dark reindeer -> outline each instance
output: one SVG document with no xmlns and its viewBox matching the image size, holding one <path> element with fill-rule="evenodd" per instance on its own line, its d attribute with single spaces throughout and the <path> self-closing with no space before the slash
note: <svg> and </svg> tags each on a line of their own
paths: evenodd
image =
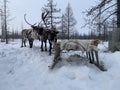
<svg viewBox="0 0 120 90">
<path fill-rule="evenodd" d="M 45 17 L 48 15 L 49 11 L 47 11 L 46 15 L 44 11 L 42 14 L 42 19 L 46 27 L 47 35 L 49 36 L 47 38 L 49 42 L 50 47 L 49 45 L 49 55 L 51 55 L 52 46 L 54 46 L 56 44 L 57 40 L 57 34 L 60 32 L 56 31 L 56 29 L 57 28 L 53 27 L 50 29 L 49 29 L 45 20 Z"/>
</svg>

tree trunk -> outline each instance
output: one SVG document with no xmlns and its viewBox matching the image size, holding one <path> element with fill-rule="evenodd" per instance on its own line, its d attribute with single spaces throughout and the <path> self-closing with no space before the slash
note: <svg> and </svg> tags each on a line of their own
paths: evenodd
<svg viewBox="0 0 120 90">
<path fill-rule="evenodd" d="M 51 29 L 53 26 L 53 1 L 51 1 L 50 10 L 51 8 Z"/>
<path fill-rule="evenodd" d="M 116 27 L 114 31 L 113 29 L 112 35 L 112 39 L 113 40 L 109 41 L 109 49 L 112 51 L 116 51 L 120 50 L 120 0 L 117 0 L 117 16 L 116 14 L 117 18 L 117 29 Z"/>
<path fill-rule="evenodd" d="M 69 18 L 70 20 L 69 13 L 70 15 L 69 8 L 69 3 L 68 6 L 68 39 L 69 41 L 70 32 L 69 31 L 70 25 L 70 21 Z"/>
<path fill-rule="evenodd" d="M 120 28 L 120 0 L 117 0 L 117 28 Z"/>
<path fill-rule="evenodd" d="M 7 22 L 6 18 L 7 20 L 6 13 L 6 2 L 8 1 L 4 0 L 4 22 L 5 28 L 4 26 L 5 30 L 6 40 L 6 44 L 8 44 L 8 40 L 7 31 Z"/>
</svg>

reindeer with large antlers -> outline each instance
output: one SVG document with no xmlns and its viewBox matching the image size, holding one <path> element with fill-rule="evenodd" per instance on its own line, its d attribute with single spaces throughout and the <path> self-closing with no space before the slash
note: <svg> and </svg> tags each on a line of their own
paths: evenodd
<svg viewBox="0 0 120 90">
<path fill-rule="evenodd" d="M 49 49 L 49 53 L 51 56 L 52 43 L 57 41 L 57 33 L 59 32 L 54 29 L 56 28 L 53 28 L 54 30 L 48 28 L 47 23 L 46 25 L 45 19 L 49 13 L 49 10 L 46 14 L 45 11 L 43 14 L 42 12 L 42 16 L 41 14 L 42 18 L 43 23 L 44 21 L 45 27 L 39 26 L 40 25 L 36 26 L 35 25 L 34 23 L 33 25 L 29 23 L 28 22 L 25 17 L 26 15 L 25 13 L 24 18 L 24 19 L 26 23 L 32 27 L 34 31 L 35 30 L 36 31 L 41 41 L 41 51 L 44 51 L 43 47 L 43 43 L 45 43 L 45 51 L 47 51 L 47 45 L 46 44 L 48 39 L 49 43 L 49 46 L 50 44 Z M 40 24 L 40 23 L 39 22 L 39 24 Z"/>
<path fill-rule="evenodd" d="M 52 45 L 55 45 L 57 41 L 57 34 L 60 32 L 56 31 L 56 29 L 57 28 L 53 27 L 50 29 L 49 29 L 45 20 L 46 17 L 49 13 L 49 11 L 47 11 L 46 15 L 44 11 L 42 14 L 42 19 L 46 27 L 46 29 L 48 33 L 48 36 L 49 46 L 50 44 L 49 49 L 49 53 L 51 56 Z"/>
<path fill-rule="evenodd" d="M 21 32 L 22 39 L 22 43 L 21 47 L 24 47 L 22 46 L 26 47 L 26 42 L 28 38 L 30 48 L 32 48 L 33 44 L 33 42 L 36 37 L 37 32 L 33 29 L 23 29 Z M 34 25 L 36 25 L 36 23 L 32 25 L 33 24 L 28 23 L 25 17 L 26 15 L 25 13 L 24 18 L 25 20 L 27 24 L 28 24 L 32 27 L 36 28 L 38 27 Z"/>
<path fill-rule="evenodd" d="M 45 51 L 47 51 L 47 44 L 46 46 L 47 40 L 47 34 L 45 29 L 41 26 L 39 26 L 41 22 L 37 25 L 35 24 L 33 24 L 33 25 L 29 23 L 26 19 L 26 15 L 25 13 L 24 18 L 25 22 L 32 27 L 33 31 L 36 33 L 37 33 L 39 40 L 41 40 L 41 51 L 43 51 L 43 41 L 45 44 Z M 44 16 L 44 18 L 45 18 L 45 17 Z"/>
</svg>

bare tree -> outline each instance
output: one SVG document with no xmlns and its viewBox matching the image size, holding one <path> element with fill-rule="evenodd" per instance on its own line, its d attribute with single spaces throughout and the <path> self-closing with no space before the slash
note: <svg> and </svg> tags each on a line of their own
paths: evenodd
<svg viewBox="0 0 120 90">
<path fill-rule="evenodd" d="M 8 44 L 8 40 L 7 29 L 7 17 L 6 10 L 7 12 L 6 8 L 6 4 L 7 2 L 8 1 L 4 0 L 4 24 L 5 28 L 4 26 L 5 30 L 6 40 L 6 44 Z"/>
<path fill-rule="evenodd" d="M 8 33 L 7 27 L 8 23 L 9 19 L 8 21 L 9 15 L 9 11 L 7 6 L 8 0 L 5 0 L 1 1 L 1 21 L 2 35 L 2 40 L 0 41 L 6 41 L 6 44 L 8 44 L 8 36 L 7 31 Z"/>
<path fill-rule="evenodd" d="M 4 25 L 4 13 L 2 9 L 0 9 L 1 22 L 1 42 L 5 42 L 5 31 L 4 28 L 5 30 Z"/>
<path fill-rule="evenodd" d="M 65 39 L 66 37 L 67 29 L 65 25 L 64 16 L 65 15 L 62 15 L 61 20 L 61 24 L 58 29 L 59 29 L 60 33 L 59 36 L 61 39 Z"/>
</svg>

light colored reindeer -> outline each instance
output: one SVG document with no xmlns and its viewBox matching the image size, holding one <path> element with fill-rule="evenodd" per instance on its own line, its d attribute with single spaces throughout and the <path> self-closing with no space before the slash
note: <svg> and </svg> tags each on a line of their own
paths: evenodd
<svg viewBox="0 0 120 90">
<path fill-rule="evenodd" d="M 21 47 L 24 47 L 22 46 L 26 47 L 26 42 L 28 39 L 29 43 L 31 49 L 32 48 L 34 39 L 36 38 L 36 32 L 32 29 L 23 29 L 21 32 L 22 39 L 22 43 Z"/>
</svg>

